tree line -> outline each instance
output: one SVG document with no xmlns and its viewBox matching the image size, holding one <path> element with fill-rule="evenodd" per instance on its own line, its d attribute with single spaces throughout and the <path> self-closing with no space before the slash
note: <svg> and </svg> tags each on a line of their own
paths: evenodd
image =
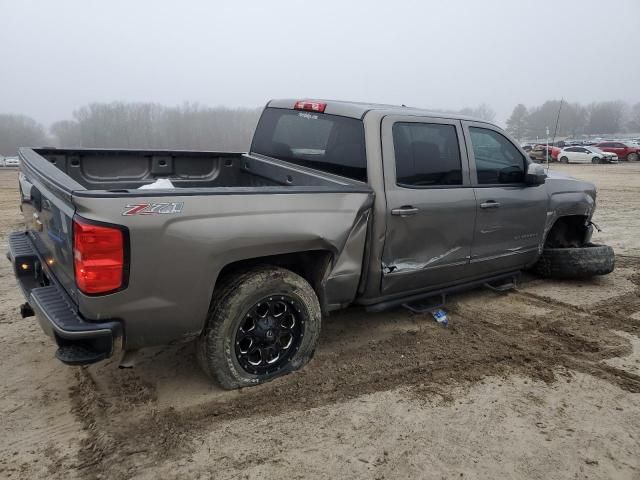
<svg viewBox="0 0 640 480">
<path fill-rule="evenodd" d="M 640 103 L 630 105 L 621 101 L 610 101 L 596 102 L 585 105 L 558 100 L 549 100 L 538 106 L 528 108 L 522 104 L 517 104 L 506 123 L 507 131 L 519 140 L 537 137 L 545 138 L 547 127 L 551 135 L 555 134 L 559 137 L 567 136 L 576 137 L 587 135 L 608 135 L 629 132 L 635 133 L 640 132 Z"/>
<path fill-rule="evenodd" d="M 172 107 L 151 103 L 129 102 L 113 102 L 109 103 L 92 103 L 74 111 L 71 119 L 53 123 L 47 131 L 41 124 L 24 115 L 0 114 L 0 155 L 15 155 L 20 146 L 52 146 L 67 147 L 183 149 L 247 151 L 261 108 L 242 108 L 210 107 L 189 103 Z M 612 134 L 627 131 L 640 132 L 640 102 L 632 106 L 619 101 L 584 104 L 562 102 L 557 136 L 577 136 L 585 134 Z M 518 139 L 546 136 L 546 127 L 553 133 L 561 101 L 552 100 L 538 106 L 528 108 L 521 104 L 516 106 L 507 122 L 507 129 Z M 491 121 L 495 120 L 495 112 L 487 103 L 453 112 Z"/>
<path fill-rule="evenodd" d="M 55 122 L 50 126 L 48 135 L 42 126 L 32 119 L 21 115 L 0 115 L 0 155 L 15 155 L 20 146 L 43 146 L 111 148 L 134 148 L 247 151 L 261 109 L 210 107 L 187 103 L 181 106 L 169 107 L 153 103 L 112 102 L 108 103 L 92 103 L 73 112 L 72 119 Z"/>
</svg>

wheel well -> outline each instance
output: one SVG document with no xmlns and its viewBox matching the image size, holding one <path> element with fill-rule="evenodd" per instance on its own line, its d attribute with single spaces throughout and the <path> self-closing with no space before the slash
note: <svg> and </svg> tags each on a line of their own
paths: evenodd
<svg viewBox="0 0 640 480">
<path fill-rule="evenodd" d="M 260 265 L 267 265 L 276 266 L 287 269 L 299 275 L 308 281 L 318 296 L 323 313 L 326 313 L 326 300 L 322 280 L 325 272 L 333 257 L 332 252 L 321 250 L 314 250 L 259 257 L 239 261 L 226 265 L 220 272 L 214 286 L 214 291 L 219 287 L 220 281 L 230 274 L 233 274 Z"/>
<path fill-rule="evenodd" d="M 588 227 L 588 218 L 583 215 L 572 215 L 558 218 L 547 235 L 544 246 L 546 248 L 558 248 L 581 247 L 587 241 Z"/>
</svg>

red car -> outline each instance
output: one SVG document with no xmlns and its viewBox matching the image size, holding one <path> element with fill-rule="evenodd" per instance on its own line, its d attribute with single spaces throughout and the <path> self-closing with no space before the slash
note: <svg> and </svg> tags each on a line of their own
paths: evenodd
<svg viewBox="0 0 640 480">
<path fill-rule="evenodd" d="M 538 144 L 528 153 L 531 159 L 537 162 L 542 162 L 546 161 L 546 150 L 547 148 L 545 144 Z M 562 149 L 554 146 L 549 145 L 549 161 L 558 161 L 558 156 Z"/>
<path fill-rule="evenodd" d="M 628 161 L 637 161 L 640 157 L 640 147 L 635 146 L 627 143 L 614 141 L 608 142 L 601 142 L 596 145 L 595 146 L 601 150 L 617 154 L 619 159 L 624 159 Z"/>
</svg>

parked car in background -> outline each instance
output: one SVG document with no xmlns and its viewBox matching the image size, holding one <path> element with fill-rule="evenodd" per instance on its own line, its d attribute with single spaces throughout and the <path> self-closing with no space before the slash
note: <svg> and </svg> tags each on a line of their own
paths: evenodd
<svg viewBox="0 0 640 480">
<path fill-rule="evenodd" d="M 14 156 L 10 157 L 5 157 L 4 160 L 4 166 L 7 167 L 18 167 L 20 166 L 20 162 L 18 157 Z"/>
<path fill-rule="evenodd" d="M 640 147 L 632 145 L 632 143 L 615 141 L 605 141 L 594 145 L 601 150 L 608 152 L 615 153 L 619 159 L 623 159 L 629 161 L 638 161 L 640 157 Z"/>
<path fill-rule="evenodd" d="M 529 153 L 529 157 L 536 162 L 546 162 L 547 158 L 547 148 L 549 152 L 549 161 L 558 161 L 558 155 L 562 150 L 558 147 L 550 146 L 548 147 L 545 145 L 536 145 Z"/>
<path fill-rule="evenodd" d="M 605 163 L 618 163 L 618 157 L 616 154 L 609 152 L 605 152 L 593 146 L 572 146 L 562 150 L 559 155 L 559 161 L 562 163 L 592 163 L 596 164 Z"/>
</svg>

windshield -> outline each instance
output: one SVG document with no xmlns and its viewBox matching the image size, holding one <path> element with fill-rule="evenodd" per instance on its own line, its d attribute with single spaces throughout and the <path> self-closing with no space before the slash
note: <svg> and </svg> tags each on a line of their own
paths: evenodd
<svg viewBox="0 0 640 480">
<path fill-rule="evenodd" d="M 596 147 L 587 147 L 585 148 L 593 153 L 600 153 L 604 154 L 605 152 Z"/>
<path fill-rule="evenodd" d="M 361 181 L 367 180 L 363 121 L 357 119 L 321 113 L 272 108 L 267 108 L 262 114 L 254 135 L 251 152 L 256 153 Z"/>
</svg>

